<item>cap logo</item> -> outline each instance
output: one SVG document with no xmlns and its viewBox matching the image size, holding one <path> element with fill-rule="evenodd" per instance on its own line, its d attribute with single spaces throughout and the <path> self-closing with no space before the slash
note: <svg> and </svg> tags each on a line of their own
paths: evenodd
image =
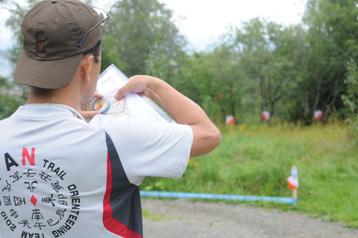
<svg viewBox="0 0 358 238">
<path fill-rule="evenodd" d="M 35 37 L 36 41 L 35 45 L 36 49 L 36 52 L 40 54 L 46 53 L 46 51 L 45 44 L 47 39 L 46 38 L 43 31 L 39 31 L 35 33 Z"/>
</svg>

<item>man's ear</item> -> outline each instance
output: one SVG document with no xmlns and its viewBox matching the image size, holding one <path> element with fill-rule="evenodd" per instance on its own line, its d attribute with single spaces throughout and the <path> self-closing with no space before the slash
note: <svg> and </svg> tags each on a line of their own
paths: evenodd
<svg viewBox="0 0 358 238">
<path fill-rule="evenodd" d="M 90 54 L 84 56 L 83 57 L 80 64 L 80 73 L 82 80 L 89 81 L 91 80 L 90 74 L 94 59 L 94 56 Z"/>
</svg>

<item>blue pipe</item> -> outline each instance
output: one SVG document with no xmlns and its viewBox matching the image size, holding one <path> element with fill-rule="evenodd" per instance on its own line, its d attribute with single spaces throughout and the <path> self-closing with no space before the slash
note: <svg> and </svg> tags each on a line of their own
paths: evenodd
<svg viewBox="0 0 358 238">
<path fill-rule="evenodd" d="M 142 197 L 147 197 L 170 198 L 174 198 L 197 199 L 220 200 L 243 201 L 261 201 L 279 203 L 288 204 L 293 205 L 297 203 L 297 200 L 293 198 L 283 197 L 256 196 L 239 195 L 229 194 L 218 194 L 196 193 L 185 193 L 173 192 L 151 191 L 141 191 L 140 193 Z"/>
</svg>

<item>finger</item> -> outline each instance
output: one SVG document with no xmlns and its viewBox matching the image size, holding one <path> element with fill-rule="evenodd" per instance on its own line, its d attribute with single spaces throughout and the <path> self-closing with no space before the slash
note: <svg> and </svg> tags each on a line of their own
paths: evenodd
<svg viewBox="0 0 358 238">
<path fill-rule="evenodd" d="M 98 115 L 100 113 L 97 111 L 81 111 L 82 116 L 87 120 L 91 120 L 94 116 Z"/>
<path fill-rule="evenodd" d="M 127 83 L 126 85 L 125 85 L 120 89 L 118 90 L 115 96 L 115 97 L 117 100 L 121 100 L 129 91 L 129 88 Z"/>
<path fill-rule="evenodd" d="M 145 91 L 138 93 L 141 97 L 142 96 L 149 97 L 149 94 Z"/>
<path fill-rule="evenodd" d="M 96 92 L 95 90 L 94 97 L 98 99 L 103 98 L 103 95 L 101 94 L 97 91 Z"/>
</svg>

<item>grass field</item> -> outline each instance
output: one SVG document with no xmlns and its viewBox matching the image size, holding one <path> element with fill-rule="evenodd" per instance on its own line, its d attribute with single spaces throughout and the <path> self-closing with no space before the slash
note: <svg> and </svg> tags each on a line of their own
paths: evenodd
<svg viewBox="0 0 358 238">
<path fill-rule="evenodd" d="M 292 125 L 262 126 L 250 126 L 244 125 L 223 129 L 223 141 L 219 148 L 208 156 L 192 159 L 183 178 L 177 180 L 167 179 L 149 179 L 140 187 L 145 190 L 158 190 L 188 192 L 195 192 L 274 196 L 291 196 L 291 192 L 287 188 L 286 180 L 290 173 L 291 166 L 296 165 L 299 170 L 300 180 L 299 201 L 297 206 L 258 203 L 259 206 L 274 207 L 286 210 L 296 210 L 331 221 L 339 221 L 350 227 L 358 227 L 358 146 L 351 143 L 348 133 L 348 126 L 340 124 L 333 124 L 329 125 L 316 125 L 308 127 L 303 127 Z"/>
</svg>

